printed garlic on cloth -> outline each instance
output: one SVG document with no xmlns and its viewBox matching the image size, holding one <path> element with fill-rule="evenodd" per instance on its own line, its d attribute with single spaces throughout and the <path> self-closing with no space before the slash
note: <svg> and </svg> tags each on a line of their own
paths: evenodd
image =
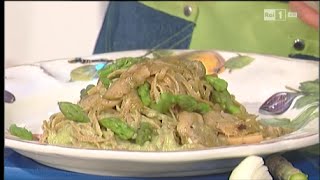
<svg viewBox="0 0 320 180">
<path fill-rule="evenodd" d="M 271 180 L 273 179 L 269 172 L 267 167 L 264 164 L 264 162 L 262 158 L 258 156 L 249 156 L 242 161 L 240 163 L 232 172 L 229 178 L 229 180 L 262 180 L 260 179 L 267 180 Z"/>
</svg>

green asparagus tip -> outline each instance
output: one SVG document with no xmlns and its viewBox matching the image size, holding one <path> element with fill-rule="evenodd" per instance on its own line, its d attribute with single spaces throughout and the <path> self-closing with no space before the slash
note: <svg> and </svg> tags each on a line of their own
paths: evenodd
<svg viewBox="0 0 320 180">
<path fill-rule="evenodd" d="M 229 105 L 231 106 L 227 106 L 227 111 L 232 114 L 237 114 L 241 113 L 241 112 L 240 108 L 234 105 Z"/>
<path fill-rule="evenodd" d="M 295 173 L 297 174 L 292 174 L 294 175 L 290 176 L 289 180 L 308 180 L 308 176 L 303 173 Z"/>
</svg>

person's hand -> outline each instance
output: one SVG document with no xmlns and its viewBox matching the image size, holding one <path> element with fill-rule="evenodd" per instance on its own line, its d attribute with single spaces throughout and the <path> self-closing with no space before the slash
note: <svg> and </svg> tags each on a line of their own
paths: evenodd
<svg viewBox="0 0 320 180">
<path fill-rule="evenodd" d="M 314 8 L 312 7 L 308 4 L 306 3 L 313 3 L 317 6 L 319 6 L 320 5 L 316 2 L 311 2 L 313 1 L 308 2 L 300 1 L 290 1 L 289 4 L 290 10 L 296 12 L 297 12 L 298 17 L 304 22 L 309 25 L 317 29 L 319 29 L 319 8 Z"/>
</svg>

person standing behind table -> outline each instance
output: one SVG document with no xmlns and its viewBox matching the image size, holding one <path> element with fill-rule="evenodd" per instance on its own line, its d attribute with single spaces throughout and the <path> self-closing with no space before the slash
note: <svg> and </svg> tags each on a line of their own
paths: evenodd
<svg viewBox="0 0 320 180">
<path fill-rule="evenodd" d="M 306 59 L 319 60 L 319 8 L 310 8 L 303 2 L 239 2 L 217 1 L 203 2 L 181 1 L 172 2 L 158 1 L 122 2 L 111 1 L 107 10 L 103 24 L 94 50 L 94 54 L 116 51 L 121 51 L 139 49 L 149 49 L 153 48 L 162 49 L 214 49 L 228 51 L 248 52 Z M 276 19 L 267 21 L 265 17 L 270 16 L 270 10 L 273 11 Z M 315 7 L 319 7 L 319 2 L 308 2 L 315 4 Z M 290 12 L 292 17 L 288 16 Z M 274 9 L 281 9 L 280 11 Z"/>
</svg>

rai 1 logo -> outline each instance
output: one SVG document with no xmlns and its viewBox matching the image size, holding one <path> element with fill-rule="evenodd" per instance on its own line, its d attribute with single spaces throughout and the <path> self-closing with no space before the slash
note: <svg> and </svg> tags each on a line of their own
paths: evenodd
<svg viewBox="0 0 320 180">
<path fill-rule="evenodd" d="M 264 21 L 286 21 L 287 15 L 286 13 L 286 9 L 264 9 Z"/>
</svg>

